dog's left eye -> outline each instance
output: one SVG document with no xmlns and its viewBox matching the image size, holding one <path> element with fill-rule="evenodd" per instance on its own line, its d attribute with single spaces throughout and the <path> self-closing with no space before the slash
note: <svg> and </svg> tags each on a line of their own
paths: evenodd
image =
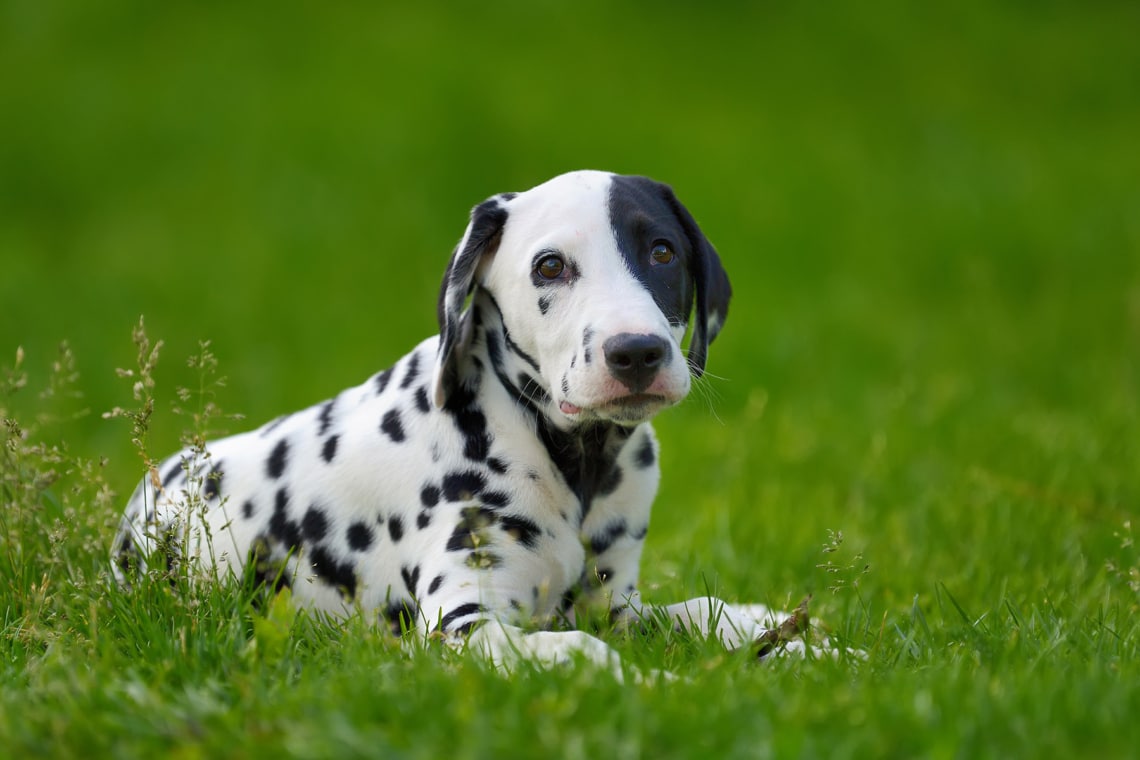
<svg viewBox="0 0 1140 760">
<path fill-rule="evenodd" d="M 671 263 L 674 259 L 674 253 L 671 247 L 665 243 L 658 243 L 652 248 L 651 255 L 652 260 L 651 265 L 663 265 Z"/>
</svg>

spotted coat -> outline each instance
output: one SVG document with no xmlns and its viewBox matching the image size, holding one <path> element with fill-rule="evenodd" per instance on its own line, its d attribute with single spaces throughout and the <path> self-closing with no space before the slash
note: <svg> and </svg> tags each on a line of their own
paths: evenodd
<svg viewBox="0 0 1140 760">
<path fill-rule="evenodd" d="M 460 635 L 493 620 L 483 644 L 492 656 L 502 656 L 512 625 L 550 627 L 571 619 L 579 606 L 604 604 L 616 614 L 640 610 L 637 591 L 639 561 L 659 480 L 658 447 L 649 419 L 686 396 L 726 315 L 730 291 L 719 257 L 670 188 L 645 178 L 574 171 L 520 194 L 500 194 L 477 206 L 445 272 L 438 303 L 440 332 L 370 379 L 304 411 L 281 417 L 255 430 L 210 443 L 203 457 L 184 451 L 170 458 L 141 483 L 128 504 L 112 553 L 116 574 L 124 581 L 157 557 L 169 565 L 190 561 L 221 576 L 250 572 L 268 585 L 292 588 L 295 599 L 337 614 L 358 609 L 393 629 Z M 582 639 L 546 639 L 538 649 L 555 658 L 582 648 Z M 195 509 L 185 496 L 197 483 L 204 505 Z"/>
</svg>

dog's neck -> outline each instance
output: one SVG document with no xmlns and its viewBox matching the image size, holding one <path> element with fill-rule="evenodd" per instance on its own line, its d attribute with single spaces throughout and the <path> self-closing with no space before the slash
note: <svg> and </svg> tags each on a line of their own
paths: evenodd
<svg viewBox="0 0 1140 760">
<path fill-rule="evenodd" d="M 512 340 L 497 303 L 489 293 L 479 290 L 475 295 L 467 318 L 471 320 L 471 339 L 459 373 L 459 387 L 444 407 L 458 416 L 473 404 L 480 406 L 479 398 L 489 392 L 482 383 L 496 383 L 531 421 L 537 437 L 541 440 L 552 461 L 580 501 L 580 518 L 584 519 L 595 497 L 611 493 L 617 486 L 621 475 L 614 462 L 636 429 L 598 420 L 578 425 L 566 425 L 543 382 L 536 358 L 530 356 Z"/>
</svg>

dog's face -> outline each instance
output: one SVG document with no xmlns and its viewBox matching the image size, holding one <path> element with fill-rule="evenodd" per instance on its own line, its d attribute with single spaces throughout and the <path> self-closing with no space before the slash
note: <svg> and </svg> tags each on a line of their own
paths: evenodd
<svg viewBox="0 0 1140 760">
<path fill-rule="evenodd" d="M 446 371 L 465 341 L 459 311 L 469 290 L 480 288 L 494 299 L 506 331 L 505 345 L 491 352 L 498 374 L 538 404 L 555 425 L 563 429 L 598 420 L 634 426 L 685 397 L 690 387 L 690 373 L 702 373 L 707 349 L 727 311 L 730 288 L 715 251 L 667 186 L 642 178 L 594 172 L 564 174 L 524 193 L 496 196 L 475 209 L 468 231 L 453 257 L 441 294 L 441 366 L 437 368 L 437 403 L 446 393 Z M 680 347 L 696 301 L 697 312 L 688 360 Z"/>
</svg>

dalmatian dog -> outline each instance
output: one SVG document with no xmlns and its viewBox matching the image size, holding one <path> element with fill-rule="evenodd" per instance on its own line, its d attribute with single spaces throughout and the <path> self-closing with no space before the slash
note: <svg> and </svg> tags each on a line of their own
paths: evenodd
<svg viewBox="0 0 1140 760">
<path fill-rule="evenodd" d="M 600 608 L 617 620 L 663 620 L 722 640 L 730 649 L 750 644 L 770 632 L 762 614 L 703 598 L 649 610 L 637 595 L 639 561 L 659 480 L 658 445 L 649 420 L 682 400 L 705 369 L 708 349 L 725 320 L 731 289 L 717 253 L 669 187 L 645 178 L 582 170 L 557 177 L 526 192 L 498 194 L 477 206 L 446 270 L 438 302 L 439 335 L 425 340 L 390 368 L 322 403 L 247 432 L 208 444 L 206 452 L 176 454 L 143 479 L 129 502 L 111 553 L 116 576 L 124 583 L 149 562 L 191 562 L 218 578 L 249 573 L 318 610 L 341 614 L 358 611 L 393 629 L 463 641 L 508 668 L 521 657 L 549 664 L 580 656 L 611 665 L 617 655 L 595 636 L 573 628 L 575 613 Z M 201 487 L 197 501 L 185 497 L 195 478 Z M 692 328 L 686 354 L 681 339 Z"/>
</svg>

